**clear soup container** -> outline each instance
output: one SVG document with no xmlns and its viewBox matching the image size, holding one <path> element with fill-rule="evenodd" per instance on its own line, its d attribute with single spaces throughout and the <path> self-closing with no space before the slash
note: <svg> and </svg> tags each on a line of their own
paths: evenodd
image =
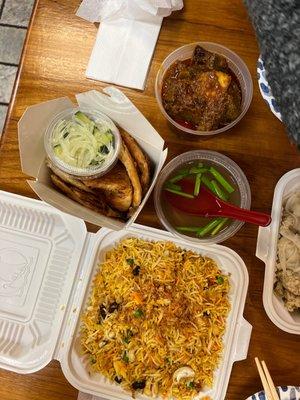
<svg viewBox="0 0 300 400">
<path fill-rule="evenodd" d="M 231 220 L 219 233 L 214 236 L 195 237 L 180 232 L 173 226 L 173 222 L 168 214 L 166 207 L 166 203 L 163 198 L 163 193 L 164 185 L 178 168 L 184 167 L 199 162 L 212 166 L 220 172 L 226 174 L 236 189 L 237 201 L 236 205 L 245 209 L 250 209 L 251 203 L 251 190 L 247 179 L 245 175 L 238 165 L 232 160 L 226 156 L 217 152 L 202 150 L 196 150 L 181 154 L 169 162 L 164 168 L 160 174 L 155 188 L 154 197 L 155 208 L 160 221 L 165 228 L 174 235 L 191 242 L 199 242 L 207 244 L 218 243 L 225 241 L 236 233 L 243 226 L 244 222 L 236 220 Z M 192 224 L 194 227 L 195 223 L 194 220 Z M 209 222 L 209 217 L 206 222 Z"/>
</svg>

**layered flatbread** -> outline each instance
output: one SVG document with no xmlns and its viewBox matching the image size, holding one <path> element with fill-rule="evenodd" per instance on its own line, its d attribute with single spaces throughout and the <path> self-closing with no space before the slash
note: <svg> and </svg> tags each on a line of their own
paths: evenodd
<svg viewBox="0 0 300 400">
<path fill-rule="evenodd" d="M 94 194 L 85 192 L 86 191 L 81 190 L 74 186 L 71 186 L 65 183 L 61 178 L 54 174 L 51 174 L 51 179 L 54 185 L 58 188 L 70 198 L 75 201 L 88 208 L 99 213 L 109 217 L 121 218 L 122 214 L 114 210 L 108 205 L 106 201 L 105 196 L 99 193 L 99 197 Z"/>
<path fill-rule="evenodd" d="M 133 158 L 124 142 L 123 142 L 121 146 L 121 150 L 119 155 L 119 159 L 125 167 L 131 182 L 133 189 L 133 194 L 132 207 L 136 208 L 140 205 L 142 197 L 142 189 L 140 180 L 138 174 L 137 170 L 134 163 Z"/>
<path fill-rule="evenodd" d="M 106 199 L 110 206 L 122 212 L 126 212 L 130 207 L 132 203 L 133 195 L 133 191 L 132 187 L 131 182 L 125 168 L 120 161 L 106 174 L 98 178 L 94 179 L 87 179 L 82 182 L 90 190 L 101 190 L 105 195 Z"/>
<path fill-rule="evenodd" d="M 54 174 L 58 176 L 61 180 L 70 185 L 74 186 L 79 189 L 90 193 L 93 193 L 92 189 L 91 189 L 85 185 L 82 181 L 73 177 L 67 173 L 66 173 L 62 171 L 58 168 L 48 159 L 46 161 L 46 165 L 51 169 Z"/>
<path fill-rule="evenodd" d="M 142 188 L 142 194 L 144 195 L 147 191 L 149 187 L 150 183 L 150 162 L 149 158 L 143 151 L 139 145 L 133 137 L 124 130 L 120 130 L 121 136 L 131 155 L 137 165 L 140 179 Z"/>
</svg>

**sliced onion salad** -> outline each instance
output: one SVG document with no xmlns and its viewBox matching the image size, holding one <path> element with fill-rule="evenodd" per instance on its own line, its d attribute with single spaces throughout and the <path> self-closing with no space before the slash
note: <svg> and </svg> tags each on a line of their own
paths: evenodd
<svg viewBox="0 0 300 400">
<path fill-rule="evenodd" d="M 111 158 L 115 151 L 114 140 L 114 136 L 108 124 L 102 122 L 98 123 L 90 119 L 87 115 L 80 111 L 77 111 L 71 120 L 61 120 L 54 128 L 52 136 L 52 145 L 54 153 L 60 160 L 69 165 L 78 168 L 94 168 L 101 165 L 107 160 Z"/>
</svg>

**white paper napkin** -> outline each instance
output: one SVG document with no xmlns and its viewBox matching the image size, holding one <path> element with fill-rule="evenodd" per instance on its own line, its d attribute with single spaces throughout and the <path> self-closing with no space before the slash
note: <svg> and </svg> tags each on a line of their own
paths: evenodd
<svg viewBox="0 0 300 400">
<path fill-rule="evenodd" d="M 147 74 L 161 26 L 162 21 L 164 16 L 168 16 L 175 10 L 183 8 L 183 0 L 84 0 L 77 11 L 77 15 L 92 22 L 101 21 L 101 23 L 87 68 L 86 75 L 88 78 L 116 84 L 137 89 L 144 89 Z"/>
<path fill-rule="evenodd" d="M 168 17 L 174 10 L 179 10 L 183 8 L 183 0 L 83 0 L 77 11 L 76 15 L 91 22 L 99 22 L 111 19 L 116 19 L 121 17 L 137 19 L 141 17 L 141 12 L 155 16 Z"/>
</svg>

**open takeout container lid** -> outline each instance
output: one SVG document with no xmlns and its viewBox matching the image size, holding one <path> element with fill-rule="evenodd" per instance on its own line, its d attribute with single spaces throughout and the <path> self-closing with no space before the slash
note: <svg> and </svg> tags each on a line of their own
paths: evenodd
<svg viewBox="0 0 300 400">
<path fill-rule="evenodd" d="M 263 302 L 266 313 L 274 324 L 282 330 L 291 333 L 300 335 L 300 312 L 290 313 L 285 307 L 283 302 L 279 297 L 275 295 L 273 289 L 275 281 L 276 264 L 277 256 L 277 246 L 279 235 L 279 230 L 282 217 L 283 202 L 288 194 L 297 189 L 300 190 L 300 168 L 291 171 L 282 176 L 275 188 L 272 209 L 272 223 L 267 227 L 260 227 L 258 233 L 256 256 L 265 263 L 265 273 L 263 295 Z"/>
<path fill-rule="evenodd" d="M 224 350 L 222 362 L 215 374 L 214 387 L 202 394 L 220 400 L 224 399 L 233 363 L 246 358 L 251 334 L 251 325 L 242 318 L 248 285 L 248 272 L 243 260 L 231 249 L 218 245 L 194 245 L 173 237 L 167 232 L 135 224 L 125 230 L 114 231 L 107 228 L 100 229 L 96 234 L 88 233 L 82 220 L 63 213 L 43 202 L 0 191 L 0 367 L 20 373 L 30 373 L 40 370 L 53 359 L 59 360 L 63 371 L 69 382 L 79 390 L 102 398 L 125 400 L 131 398 L 130 394 L 97 374 L 89 375 L 86 362 L 81 354 L 79 343 L 80 315 L 85 308 L 93 278 L 99 262 L 103 260 L 106 252 L 124 238 L 133 236 L 148 240 L 170 240 L 180 247 L 192 250 L 215 259 L 224 273 L 230 274 L 231 288 L 230 298 L 232 307 L 228 318 L 226 332 L 224 338 Z"/>
<path fill-rule="evenodd" d="M 76 95 L 78 105 L 74 104 L 66 97 L 49 101 L 28 107 L 18 123 L 18 131 L 20 156 L 22 171 L 36 179 L 27 181 L 36 194 L 44 201 L 62 211 L 83 219 L 95 225 L 106 227 L 117 230 L 130 226 L 135 220 L 146 202 L 154 186 L 158 176 L 167 156 L 167 149 L 163 150 L 164 141 L 158 133 L 144 116 L 120 90 L 114 87 L 106 87 L 102 93 L 94 90 Z M 87 208 L 72 200 L 56 189 L 51 182 L 49 170 L 45 163 L 46 155 L 44 147 L 44 135 L 47 127 L 54 116 L 65 110 L 79 105 L 84 108 L 98 110 L 110 117 L 114 122 L 133 136 L 150 159 L 153 167 L 153 175 L 151 184 L 140 205 L 130 219 L 125 223 L 116 219 L 107 217 Z"/>
</svg>

